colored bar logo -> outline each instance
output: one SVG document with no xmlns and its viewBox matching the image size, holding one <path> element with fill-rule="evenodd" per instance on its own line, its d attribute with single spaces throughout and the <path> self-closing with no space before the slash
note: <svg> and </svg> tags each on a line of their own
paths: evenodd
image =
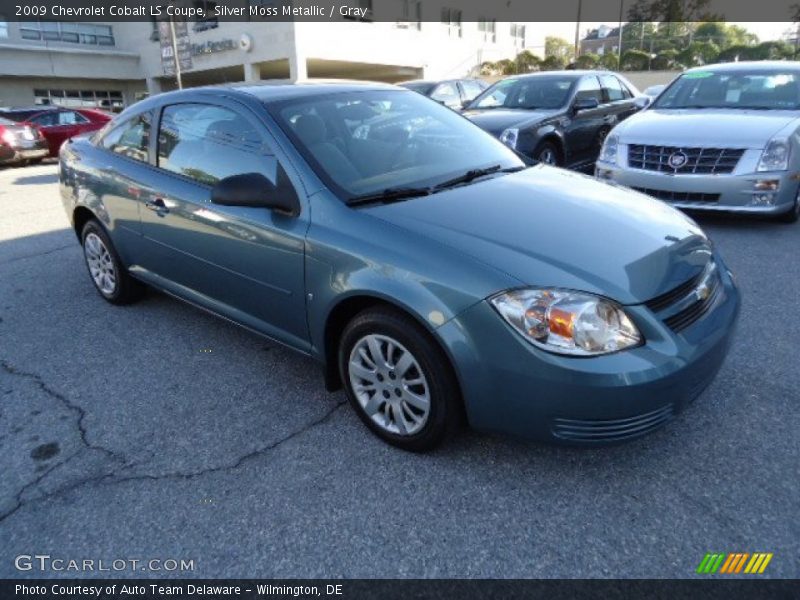
<svg viewBox="0 0 800 600">
<path fill-rule="evenodd" d="M 762 574 L 773 557 L 773 553 L 730 553 L 726 554 L 722 553 L 706 553 L 696 570 L 697 574 Z"/>
</svg>

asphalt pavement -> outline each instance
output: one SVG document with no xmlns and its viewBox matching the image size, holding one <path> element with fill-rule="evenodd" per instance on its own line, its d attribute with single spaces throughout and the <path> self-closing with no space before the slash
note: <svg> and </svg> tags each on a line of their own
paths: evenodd
<svg viewBox="0 0 800 600">
<path fill-rule="evenodd" d="M 55 164 L 0 171 L 0 577 L 74 576 L 78 573 L 16 569 L 15 557 L 44 553 L 55 559 L 193 560 L 193 571 L 122 571 L 116 575 L 204 577 L 691 577 L 706 552 L 774 552 L 764 577 L 800 577 L 800 226 L 748 219 L 698 217 L 736 275 L 744 296 L 736 342 L 719 376 L 705 394 L 665 428 L 634 443 L 595 449 L 557 448 L 467 431 L 432 455 L 413 455 L 387 446 L 369 433 L 346 404 L 343 393 L 328 394 L 315 364 L 231 324 L 156 292 L 128 308 L 109 305 L 94 291 L 59 199 Z"/>
</svg>

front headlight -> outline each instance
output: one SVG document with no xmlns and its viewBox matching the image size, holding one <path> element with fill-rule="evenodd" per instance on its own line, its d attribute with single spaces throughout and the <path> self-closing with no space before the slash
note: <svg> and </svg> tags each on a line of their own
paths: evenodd
<svg viewBox="0 0 800 600">
<path fill-rule="evenodd" d="M 788 165 L 790 153 L 790 145 L 787 139 L 772 139 L 767 144 L 762 154 L 757 167 L 757 171 L 761 172 L 766 171 L 779 171 L 788 169 Z"/>
<path fill-rule="evenodd" d="M 611 134 L 605 138 L 598 160 L 604 162 L 616 164 L 617 160 L 618 147 L 619 143 L 618 136 Z"/>
<path fill-rule="evenodd" d="M 585 293 L 554 289 L 523 289 L 501 293 L 491 298 L 490 302 L 503 318 L 528 341 L 541 349 L 560 354 L 580 356 L 593 356 L 610 353 L 642 344 L 641 334 L 621 307 L 609 300 Z"/>
<path fill-rule="evenodd" d="M 510 128 L 503 131 L 499 137 L 499 140 L 511 148 L 516 149 L 518 140 L 519 132 L 518 128 Z"/>
</svg>

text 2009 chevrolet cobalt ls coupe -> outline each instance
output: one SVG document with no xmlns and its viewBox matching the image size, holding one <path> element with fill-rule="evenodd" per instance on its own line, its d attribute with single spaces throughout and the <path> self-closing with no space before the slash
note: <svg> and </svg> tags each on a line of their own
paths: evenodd
<svg viewBox="0 0 800 600">
<path fill-rule="evenodd" d="M 708 239 L 692 220 L 659 201 L 545 165 L 527 168 L 514 152 L 459 115 L 415 93 L 384 85 L 306 85 L 200 89 L 159 95 L 129 108 L 91 139 L 74 140 L 61 151 L 60 179 L 64 205 L 81 241 L 91 278 L 100 293 L 113 304 L 132 301 L 145 283 L 225 317 L 320 361 L 330 390 L 343 384 L 352 406 L 371 430 L 388 442 L 413 451 L 430 448 L 456 427 L 463 413 L 474 427 L 569 443 L 619 441 L 654 430 L 700 393 L 717 371 L 729 344 L 740 301 L 730 273 Z"/>
</svg>

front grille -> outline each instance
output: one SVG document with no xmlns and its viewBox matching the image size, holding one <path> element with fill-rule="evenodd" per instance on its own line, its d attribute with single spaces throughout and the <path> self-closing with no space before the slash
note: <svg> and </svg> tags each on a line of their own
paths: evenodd
<svg viewBox="0 0 800 600">
<path fill-rule="evenodd" d="M 720 290 L 720 281 L 717 273 L 710 283 L 710 290 L 708 296 L 703 299 L 699 299 L 681 311 L 669 317 L 664 319 L 664 323 L 675 332 L 679 332 L 693 324 L 709 311 L 716 301 Z"/>
<path fill-rule="evenodd" d="M 700 148 L 687 148 L 664 146 L 630 144 L 628 148 L 628 163 L 630 167 L 647 170 L 677 174 L 725 174 L 733 172 L 744 152 L 744 149 Z"/>
<path fill-rule="evenodd" d="M 650 188 L 632 187 L 637 191 L 644 193 L 655 198 L 669 202 L 680 202 L 713 203 L 718 202 L 720 198 L 720 194 L 710 193 L 686 192 L 677 192 Z"/>
<path fill-rule="evenodd" d="M 704 275 L 706 271 L 702 271 L 684 283 L 669 291 L 646 302 L 645 305 L 654 312 L 659 312 L 667 308 L 685 296 L 697 286 Z"/>
<path fill-rule="evenodd" d="M 667 422 L 673 415 L 673 405 L 669 404 L 656 410 L 627 418 L 600 420 L 584 420 L 560 418 L 552 419 L 552 434 L 561 439 L 576 442 L 600 442 L 619 441 L 646 434 L 658 428 Z"/>
</svg>

